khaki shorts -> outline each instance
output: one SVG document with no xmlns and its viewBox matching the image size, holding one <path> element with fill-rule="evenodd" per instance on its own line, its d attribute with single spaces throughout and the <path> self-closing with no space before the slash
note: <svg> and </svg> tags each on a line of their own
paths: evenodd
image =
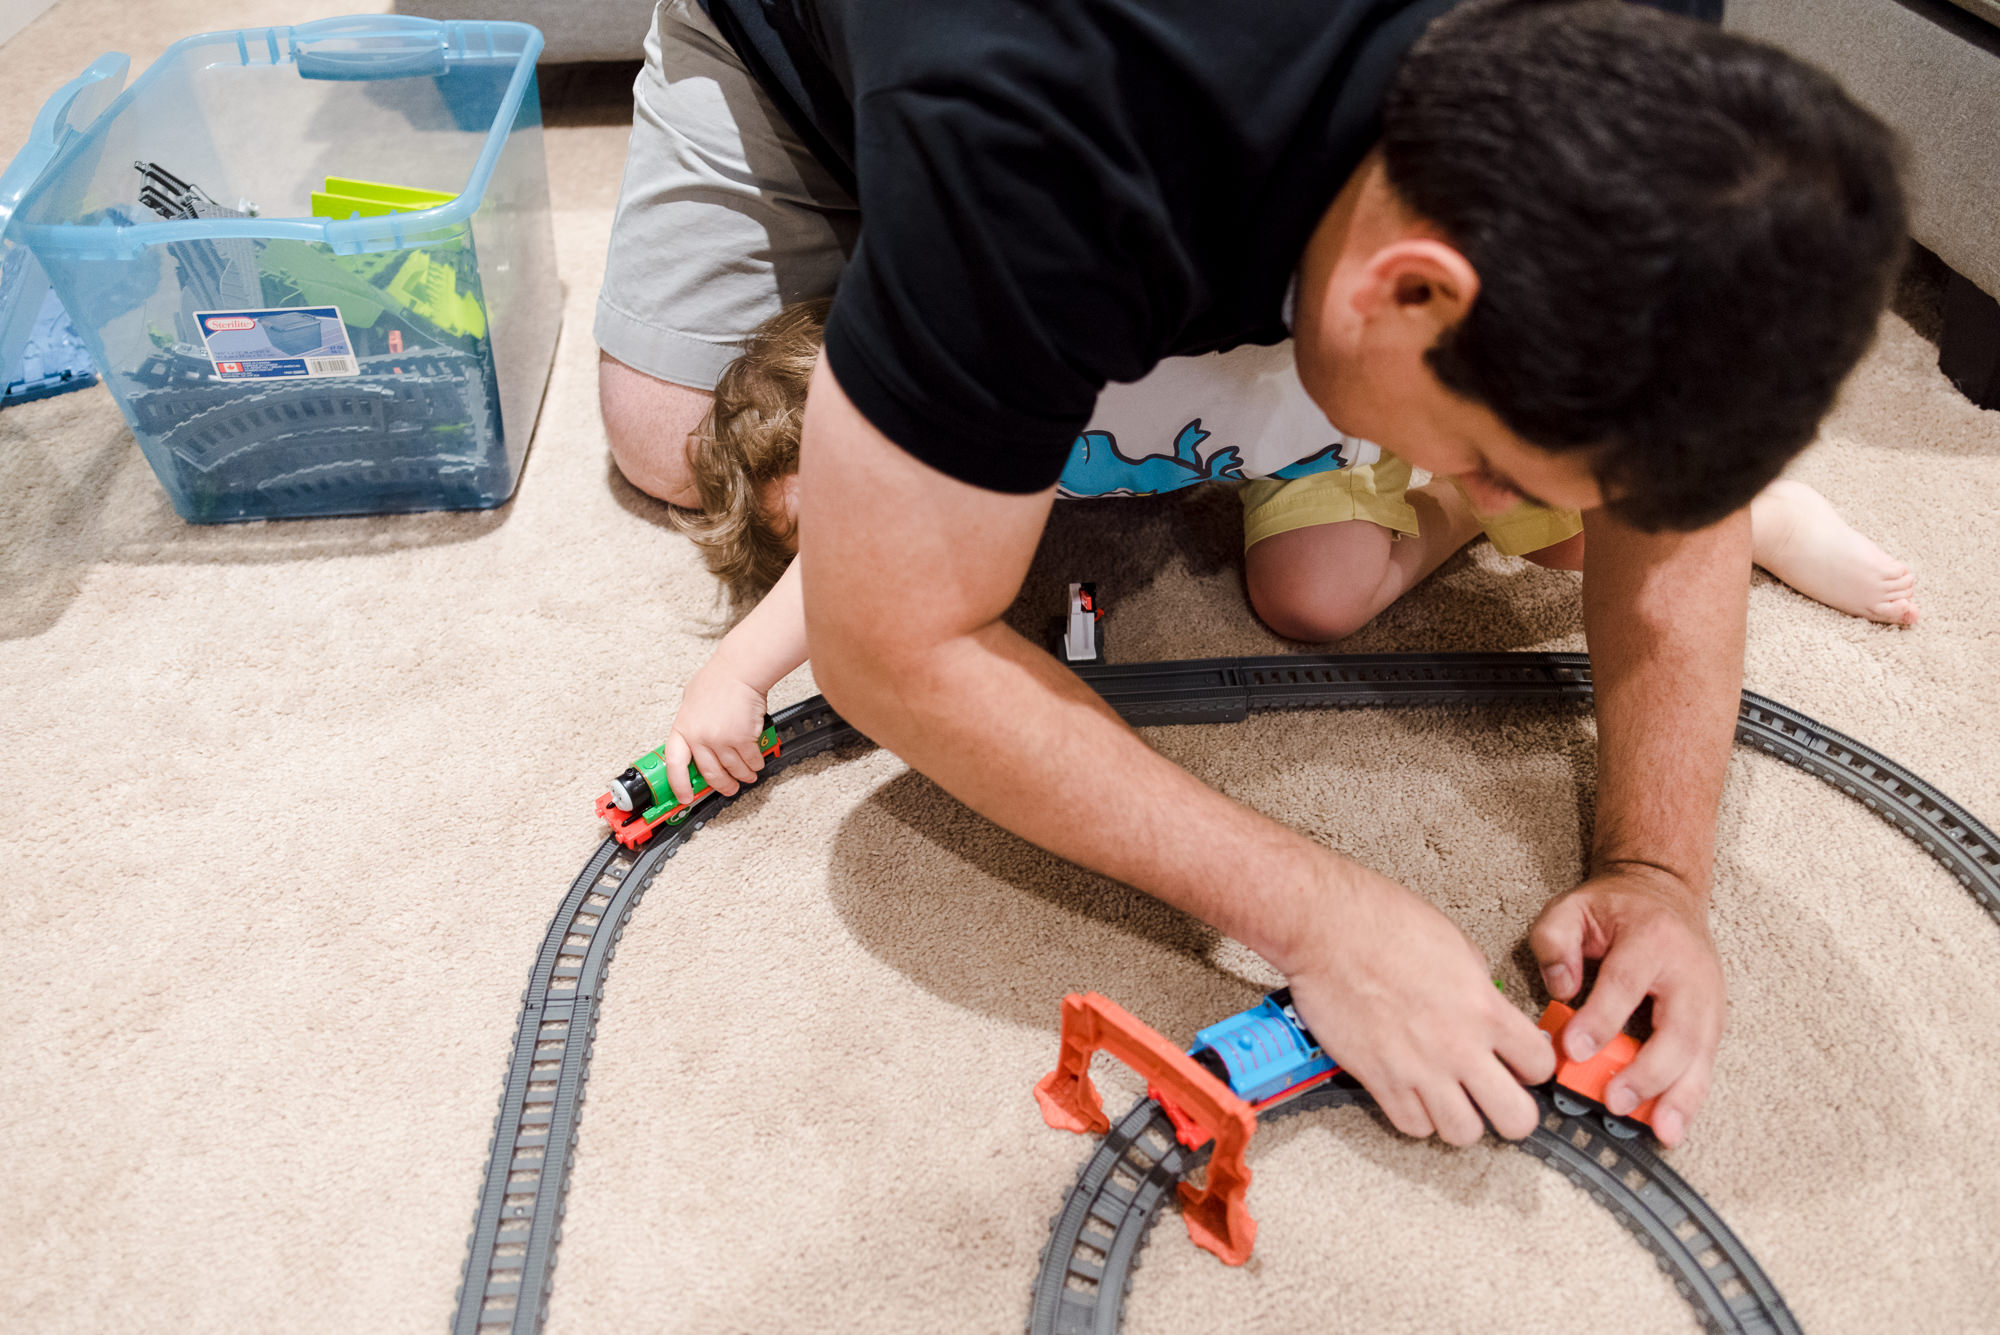
<svg viewBox="0 0 2000 1335">
<path fill-rule="evenodd" d="M 646 61 L 634 85 L 634 120 L 593 332 L 600 347 L 615 359 L 658 379 L 708 391 L 740 352 L 750 332 L 786 305 L 831 294 L 859 233 L 859 205 L 818 163 L 695 0 L 660 0 L 645 45 Z"/>
<path fill-rule="evenodd" d="M 1418 534 L 1418 514 L 1405 497 L 1413 475 L 1409 464 L 1386 453 L 1377 463 L 1309 475 L 1295 480 L 1261 479 L 1245 483 L 1241 489 L 1245 526 L 1245 548 L 1290 530 L 1361 519 L 1399 533 Z M 1555 510 L 1524 500 L 1497 515 L 1479 515 L 1480 524 L 1495 547 L 1505 555 L 1517 556 L 1555 545 L 1582 531 L 1581 515 L 1575 510 Z"/>
</svg>

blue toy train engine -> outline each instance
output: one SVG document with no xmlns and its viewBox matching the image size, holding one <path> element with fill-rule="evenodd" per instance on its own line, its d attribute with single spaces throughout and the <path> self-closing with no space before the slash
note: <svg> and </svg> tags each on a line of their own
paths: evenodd
<svg viewBox="0 0 2000 1335">
<path fill-rule="evenodd" d="M 1190 1054 L 1195 1062 L 1227 1084 L 1241 1098 L 1258 1108 L 1328 1078 L 1339 1068 L 1298 1019 L 1288 987 L 1266 996 L 1257 1006 L 1199 1031 Z"/>
</svg>

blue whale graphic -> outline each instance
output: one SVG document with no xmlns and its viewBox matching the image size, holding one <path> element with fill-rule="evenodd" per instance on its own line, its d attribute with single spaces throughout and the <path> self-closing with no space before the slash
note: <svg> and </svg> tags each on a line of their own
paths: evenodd
<svg viewBox="0 0 2000 1335">
<path fill-rule="evenodd" d="M 1136 458 L 1123 453 L 1113 432 L 1089 430 L 1078 436 L 1058 482 L 1063 494 L 1080 497 L 1160 494 L 1210 480 L 1244 480 L 1240 450 L 1235 446 L 1216 447 L 1203 457 L 1199 447 L 1211 437 L 1197 417 L 1184 425 L 1177 435 L 1171 455 L 1150 454 Z M 1273 477 L 1287 480 L 1348 466 L 1337 439 L 1317 453 L 1274 472 Z"/>
</svg>

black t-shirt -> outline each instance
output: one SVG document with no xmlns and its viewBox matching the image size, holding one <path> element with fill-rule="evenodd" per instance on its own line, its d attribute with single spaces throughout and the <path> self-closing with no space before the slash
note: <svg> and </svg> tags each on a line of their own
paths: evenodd
<svg viewBox="0 0 2000 1335">
<path fill-rule="evenodd" d="M 819 158 L 849 184 L 861 206 L 861 239 L 839 286 L 826 333 L 826 354 L 845 392 L 876 428 L 922 461 L 975 486 L 1025 494 L 1053 484 L 1104 383 L 1138 379 L 1164 357 L 1285 339 L 1282 304 L 1310 232 L 1379 134 L 1379 110 L 1400 58 L 1428 23 L 1457 0 L 704 0 L 711 17 Z"/>
</svg>

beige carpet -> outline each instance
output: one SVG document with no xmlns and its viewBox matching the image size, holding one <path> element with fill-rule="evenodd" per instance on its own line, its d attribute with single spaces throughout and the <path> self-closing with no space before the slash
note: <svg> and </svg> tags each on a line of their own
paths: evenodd
<svg viewBox="0 0 2000 1335">
<path fill-rule="evenodd" d="M 0 1119 L 0 1327 L 8 1331 L 440 1332 L 450 1312 L 522 984 L 552 908 L 601 835 L 589 808 L 607 776 L 661 737 L 720 607 L 688 546 L 611 473 L 595 407 L 590 317 L 624 143 L 615 86 L 549 133 L 567 326 L 518 499 L 498 513 L 192 529 L 176 519 L 101 389 L 0 413 L 0 926 L 13 961 Z M 1061 995 L 1099 989 L 1178 1039 L 1252 1000 L 1271 976 L 1241 949 L 1140 895 L 1068 868 L 967 813 L 886 753 L 809 763 L 719 819 L 663 876 L 624 934 L 598 1034 L 549 1327 L 553 1332 L 1013 1332 L 1050 1217 L 1089 1145 L 1042 1126 L 1028 1090 L 1053 1061 Z M 1810 778 L 1739 752 L 1725 796 L 1715 917 L 1734 1007 L 1710 1106 L 1672 1162 L 1738 1229 L 1811 1332 L 1992 1330 L 2000 1297 L 2000 929 L 1907 840 Z M 1352 1111 L 1279 1124 L 1252 1145 L 1257 1255 L 1237 1271 L 1196 1250 L 1172 1216 L 1152 1235 L 1127 1313 L 1129 1332 L 1692 1330 L 1694 1318 L 1642 1250 L 1580 1192 L 1514 1149 L 1410 1143 Z M 1920 570 L 1925 623 L 1908 633 L 1853 622 L 1761 579 L 1753 594 L 1748 683 L 1900 758 L 1989 821 L 2000 818 L 2000 638 L 1988 593 L 2000 580 L 2000 415 L 1975 411 L 1936 375 L 1934 346 L 1896 316 L 1800 474 Z M 1538 1004 L 1518 952 L 1537 905 L 1576 878 L 1593 780 L 1589 720 L 1527 710 L 1476 715 L 1317 715 L 1150 734 L 1206 780 L 1431 895 L 1474 935 L 1523 1005 Z M 1114 659 L 1284 651 L 1245 613 L 1228 496 L 1064 509 L 1025 595 L 1037 619 L 1069 576 L 1101 581 Z M 1347 646 L 1371 650 L 1580 648 L 1575 584 L 1476 548 Z M 146 63 L 173 35 L 353 5 L 68 0 L 0 51 L 0 140 L 16 144 L 45 96 L 108 44 Z"/>
</svg>

